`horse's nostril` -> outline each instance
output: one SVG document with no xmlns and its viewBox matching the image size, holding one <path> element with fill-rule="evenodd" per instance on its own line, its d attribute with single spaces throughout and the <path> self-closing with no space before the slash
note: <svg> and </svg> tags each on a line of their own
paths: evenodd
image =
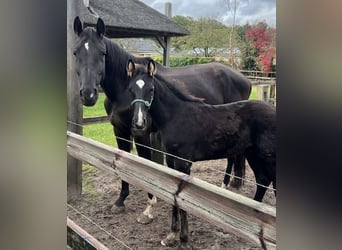
<svg viewBox="0 0 342 250">
<path fill-rule="evenodd" d="M 141 129 L 144 127 L 143 124 L 137 124 L 136 122 L 136 128 Z"/>
<path fill-rule="evenodd" d="M 83 96 L 83 92 L 81 88 L 80 93 L 81 98 Z"/>
</svg>

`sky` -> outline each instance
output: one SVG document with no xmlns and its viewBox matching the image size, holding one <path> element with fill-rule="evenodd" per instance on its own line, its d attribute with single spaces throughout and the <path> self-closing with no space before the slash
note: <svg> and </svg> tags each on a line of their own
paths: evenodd
<svg viewBox="0 0 342 250">
<path fill-rule="evenodd" d="M 141 0 L 142 2 L 164 14 L 165 12 L 165 3 L 169 1 L 172 5 L 172 16 L 179 15 L 192 17 L 196 19 L 202 17 L 215 18 L 228 25 L 232 23 L 232 14 L 222 5 L 223 0 Z M 238 4 L 236 18 L 236 24 L 243 25 L 247 23 L 254 24 L 260 21 L 265 21 L 269 26 L 276 27 L 276 0 L 237 0 Z"/>
</svg>

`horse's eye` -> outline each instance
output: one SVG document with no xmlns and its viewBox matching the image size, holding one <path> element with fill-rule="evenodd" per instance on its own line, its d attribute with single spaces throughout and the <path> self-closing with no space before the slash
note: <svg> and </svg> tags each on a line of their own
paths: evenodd
<svg viewBox="0 0 342 250">
<path fill-rule="evenodd" d="M 73 55 L 76 56 L 76 51 L 73 51 Z"/>
</svg>

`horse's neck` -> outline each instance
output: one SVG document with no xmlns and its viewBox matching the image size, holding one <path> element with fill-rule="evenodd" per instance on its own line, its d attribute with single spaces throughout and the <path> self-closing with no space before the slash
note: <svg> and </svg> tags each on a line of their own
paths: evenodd
<svg viewBox="0 0 342 250">
<path fill-rule="evenodd" d="M 166 124 L 168 124 L 180 114 L 183 109 L 187 109 L 190 107 L 191 103 L 186 102 L 182 100 L 178 97 L 169 89 L 157 80 L 155 79 L 156 82 L 155 87 L 155 93 L 153 102 L 151 108 L 151 114 L 152 118 L 156 123 L 158 127 L 162 127 Z"/>
<path fill-rule="evenodd" d="M 106 95 L 111 101 L 113 103 L 117 102 L 126 92 L 129 81 L 126 70 L 126 64 L 129 58 L 134 58 L 130 54 L 113 42 L 108 39 L 106 41 L 107 50 L 106 61 L 106 76 L 103 82 L 102 87 Z"/>
</svg>

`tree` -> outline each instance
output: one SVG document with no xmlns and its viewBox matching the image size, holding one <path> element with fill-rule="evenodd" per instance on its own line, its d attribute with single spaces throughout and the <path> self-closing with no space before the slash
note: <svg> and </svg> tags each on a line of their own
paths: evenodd
<svg viewBox="0 0 342 250">
<path fill-rule="evenodd" d="M 177 52 L 187 49 L 187 42 L 189 38 L 189 36 L 184 36 L 180 37 L 175 37 L 170 41 L 172 41 L 171 45 Z M 193 32 L 192 33 L 191 28 L 194 22 L 194 20 L 192 17 L 188 17 L 182 16 L 177 15 L 172 18 L 176 23 L 184 27 L 190 31 L 191 32 L 190 36 L 191 36 Z"/>
<path fill-rule="evenodd" d="M 232 23 L 231 27 L 229 31 L 229 64 L 233 66 L 236 66 L 234 62 L 235 62 L 234 57 L 235 57 L 234 50 L 233 39 L 235 30 L 236 22 L 236 16 L 237 10 L 239 3 L 239 1 L 235 0 L 221 0 L 224 6 L 227 10 L 228 14 L 232 16 Z"/>
<path fill-rule="evenodd" d="M 209 50 L 212 48 L 220 48 L 226 44 L 226 40 L 225 33 L 227 32 L 227 28 L 225 25 L 214 19 L 208 18 L 202 18 L 195 20 L 189 17 L 183 17 L 175 16 L 173 19 L 175 22 L 183 26 L 188 29 L 192 33 L 186 37 L 174 38 L 172 46 L 177 50 L 193 50 L 196 55 L 203 53 L 205 57 L 212 56 L 215 52 L 215 50 Z"/>
<path fill-rule="evenodd" d="M 276 39 L 275 41 L 276 34 L 276 30 L 270 27 L 264 22 L 260 22 L 255 25 L 248 27 L 246 31 L 246 40 L 250 42 L 255 50 L 258 63 L 260 67 L 265 73 L 269 73 L 271 69 L 272 65 L 273 58 L 275 57 L 276 49 Z"/>
</svg>

